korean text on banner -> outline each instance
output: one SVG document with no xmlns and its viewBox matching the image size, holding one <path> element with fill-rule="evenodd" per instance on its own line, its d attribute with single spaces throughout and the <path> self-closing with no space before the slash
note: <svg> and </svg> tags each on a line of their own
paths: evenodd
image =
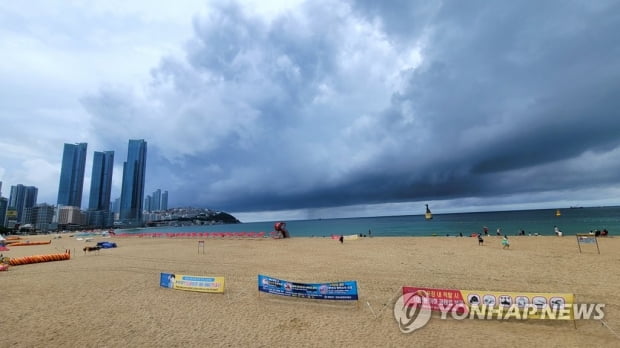
<svg viewBox="0 0 620 348">
<path fill-rule="evenodd" d="M 413 294 L 427 298 L 431 310 L 438 311 L 455 308 L 462 312 L 477 314 L 473 317 L 484 317 L 483 311 L 495 309 L 490 313 L 496 313 L 512 311 L 531 319 L 545 319 L 572 320 L 574 316 L 573 306 L 574 302 L 574 295 L 567 293 L 536 293 L 514 292 L 504 292 L 480 290 L 464 290 L 417 287 L 405 286 L 402 294 Z"/>
<path fill-rule="evenodd" d="M 208 277 L 187 275 L 167 273 L 160 273 L 160 286 L 163 287 L 181 290 L 195 291 L 199 292 L 220 293 L 224 293 L 224 283 L 225 285 L 224 277 Z"/>
<path fill-rule="evenodd" d="M 323 283 L 301 283 L 288 281 L 262 275 L 258 275 L 258 290 L 264 292 L 277 295 L 303 298 L 333 300 L 358 300 L 357 281 L 347 281 Z"/>
</svg>

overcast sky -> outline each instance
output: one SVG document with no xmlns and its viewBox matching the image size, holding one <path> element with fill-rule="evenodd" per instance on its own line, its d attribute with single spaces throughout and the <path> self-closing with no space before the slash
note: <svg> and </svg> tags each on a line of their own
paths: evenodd
<svg viewBox="0 0 620 348">
<path fill-rule="evenodd" d="M 122 170 L 129 138 L 148 141 L 146 195 L 158 188 L 169 191 L 169 205 L 202 207 L 230 212 L 244 221 L 385 215 L 422 214 L 428 202 L 435 213 L 450 212 L 620 204 L 620 2 L 616 1 L 313 1 L 100 1 L 5 1 L 0 3 L 0 172 L 3 196 L 9 195 L 11 185 L 21 184 L 39 187 L 39 202 L 56 203 L 63 143 L 89 143 L 82 206 L 87 207 L 93 151 L 116 151 L 112 197 L 120 196 Z"/>
</svg>

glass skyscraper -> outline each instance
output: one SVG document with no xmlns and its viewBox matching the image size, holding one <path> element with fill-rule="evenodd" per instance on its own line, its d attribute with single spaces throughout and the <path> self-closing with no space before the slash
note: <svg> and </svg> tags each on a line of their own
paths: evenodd
<svg viewBox="0 0 620 348">
<path fill-rule="evenodd" d="M 168 209 L 168 191 L 164 191 L 162 194 L 161 199 L 161 203 L 160 210 L 164 211 Z"/>
<path fill-rule="evenodd" d="M 168 191 L 161 191 L 161 189 L 158 189 L 151 194 L 153 195 L 147 195 L 144 201 L 144 210 L 150 212 L 164 211 L 168 209 Z"/>
<path fill-rule="evenodd" d="M 150 211 L 157 211 L 161 210 L 161 189 L 157 189 L 157 190 L 153 192 L 152 197 L 151 205 L 150 207 Z"/>
<path fill-rule="evenodd" d="M 31 186 L 25 186 L 21 184 L 17 184 L 19 185 L 12 186 L 8 204 L 8 209 L 13 209 L 17 211 L 16 221 L 20 223 L 23 222 L 24 214 L 25 210 L 28 208 L 34 207 L 36 204 L 38 193 L 38 188 Z"/>
<path fill-rule="evenodd" d="M 8 199 L 0 196 L 0 227 L 6 227 L 6 215 L 8 207 Z"/>
<path fill-rule="evenodd" d="M 79 143 L 75 144 L 64 144 L 64 148 L 57 203 L 59 205 L 81 207 L 85 166 L 87 150 L 87 143 Z"/>
<path fill-rule="evenodd" d="M 114 151 L 94 152 L 89 201 L 88 209 L 91 211 L 109 211 L 111 195 L 112 181 L 114 158 Z"/>
<path fill-rule="evenodd" d="M 129 140 L 128 148 L 127 159 L 123 166 L 123 175 L 121 192 L 120 211 L 120 220 L 124 223 L 135 225 L 142 225 L 142 206 L 144 199 L 144 191 L 147 147 L 147 143 L 142 140 Z"/>
</svg>

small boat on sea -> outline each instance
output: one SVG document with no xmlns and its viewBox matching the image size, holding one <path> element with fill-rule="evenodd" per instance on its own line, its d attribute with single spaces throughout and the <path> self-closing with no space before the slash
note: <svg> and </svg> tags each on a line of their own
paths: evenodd
<svg viewBox="0 0 620 348">
<path fill-rule="evenodd" d="M 433 218 L 432 215 L 432 214 L 429 208 L 428 204 L 425 204 L 426 208 L 425 217 L 426 220 L 431 220 Z"/>
<path fill-rule="evenodd" d="M 556 209 L 555 214 L 556 217 L 558 217 L 562 215 L 560 209 Z"/>
</svg>

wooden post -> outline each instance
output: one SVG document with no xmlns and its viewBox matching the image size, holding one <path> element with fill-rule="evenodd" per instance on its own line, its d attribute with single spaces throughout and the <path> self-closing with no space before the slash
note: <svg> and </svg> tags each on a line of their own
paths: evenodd
<svg viewBox="0 0 620 348">
<path fill-rule="evenodd" d="M 584 244 L 585 243 L 592 243 L 592 239 L 596 245 L 598 254 L 600 254 L 600 251 L 598 243 L 598 239 L 596 235 L 588 234 L 577 234 L 576 236 L 579 249 L 579 250 L 581 254 L 581 250 L 580 243 L 581 245 L 583 239 Z"/>
<path fill-rule="evenodd" d="M 577 329 L 577 326 L 575 316 L 575 303 L 577 303 L 576 299 L 576 295 L 574 293 L 573 295 L 573 304 L 570 305 L 574 308 L 572 308 L 573 321 L 574 325 L 574 329 Z"/>
<path fill-rule="evenodd" d="M 597 248 L 598 254 L 600 254 L 600 251 L 598 243 L 598 239 L 596 236 L 594 237 Z"/>
</svg>

